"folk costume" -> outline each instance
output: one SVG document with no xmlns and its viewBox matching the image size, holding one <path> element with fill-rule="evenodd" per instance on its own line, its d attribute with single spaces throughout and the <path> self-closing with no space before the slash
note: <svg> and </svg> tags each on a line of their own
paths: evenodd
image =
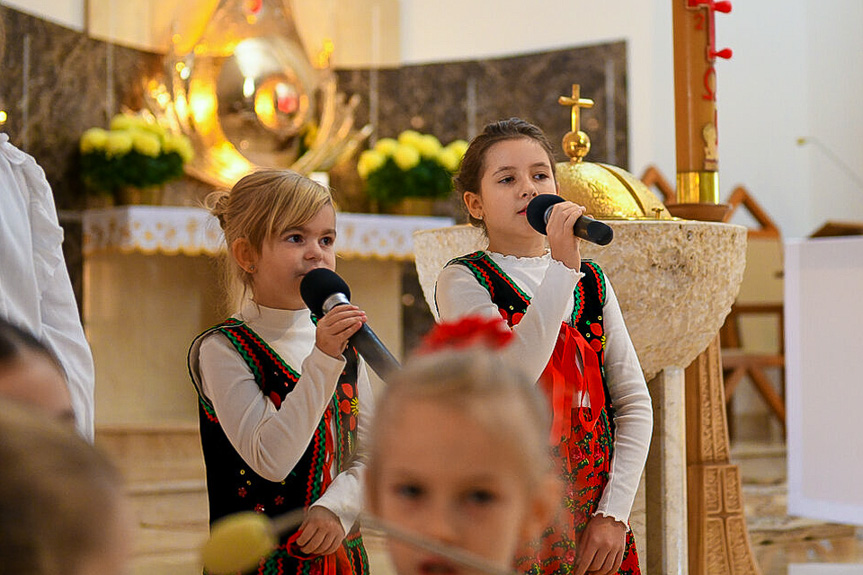
<svg viewBox="0 0 863 575">
<path fill-rule="evenodd" d="M 537 380 L 549 399 L 554 414 L 550 438 L 565 487 L 564 509 L 539 540 L 516 559 L 519 569 L 532 575 L 569 573 L 574 569 L 578 537 L 592 515 L 601 514 L 627 523 L 645 460 L 652 430 L 652 408 L 646 385 L 613 290 L 598 264 L 582 261 L 581 270 L 572 270 L 546 254 L 540 257 L 523 258 L 482 251 L 454 259 L 440 274 L 436 288 L 436 302 L 440 318 L 445 321 L 468 315 L 503 316 L 517 337 L 501 352 Z M 640 573 L 633 536 L 628 529 L 625 554 L 619 573 Z"/>
<path fill-rule="evenodd" d="M 227 514 L 252 510 L 275 517 L 296 509 L 321 505 L 337 515 L 347 536 L 336 553 L 328 556 L 306 556 L 296 546 L 297 531 L 282 534 L 277 551 L 259 565 L 257 573 L 301 575 L 367 575 L 369 562 L 358 530 L 351 531 L 361 508 L 360 477 L 363 461 L 355 457 L 359 440 L 371 414 L 372 393 L 365 367 L 351 346 L 340 359 L 329 357 L 315 346 L 315 326 L 308 310 L 280 310 L 258 306 L 249 300 L 238 315 L 203 333 L 193 342 L 189 355 L 189 370 L 199 395 L 199 416 L 201 440 L 205 460 L 211 523 Z"/>
</svg>

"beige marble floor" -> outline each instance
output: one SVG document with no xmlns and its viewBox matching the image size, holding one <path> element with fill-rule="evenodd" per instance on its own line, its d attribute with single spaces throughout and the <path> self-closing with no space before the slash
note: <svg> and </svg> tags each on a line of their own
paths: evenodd
<svg viewBox="0 0 863 575">
<path fill-rule="evenodd" d="M 743 494 L 753 553 L 764 575 L 783 575 L 798 572 L 805 566 L 805 573 L 818 573 L 817 565 L 823 566 L 825 574 L 836 568 L 827 564 L 843 564 L 854 571 L 863 573 L 863 528 L 844 525 L 831 524 L 797 517 L 789 517 L 787 513 L 786 458 L 784 446 L 777 442 L 765 443 L 732 443 L 732 462 L 739 466 L 743 482 Z"/>
</svg>

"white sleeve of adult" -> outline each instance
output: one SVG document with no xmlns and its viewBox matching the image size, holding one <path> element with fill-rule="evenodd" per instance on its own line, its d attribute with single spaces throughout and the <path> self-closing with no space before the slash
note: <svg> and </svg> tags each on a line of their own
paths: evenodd
<svg viewBox="0 0 863 575">
<path fill-rule="evenodd" d="M 278 409 L 269 398 L 263 395 L 251 371 L 226 337 L 218 332 L 206 336 L 199 346 L 199 365 L 202 391 L 212 404 L 221 426 L 231 443 L 247 464 L 259 475 L 271 481 L 283 481 L 302 457 L 335 391 L 336 384 L 345 364 L 345 360 L 330 357 L 315 346 L 302 365 L 302 374 L 292 391 L 288 393 Z"/>
<path fill-rule="evenodd" d="M 92 443 L 94 439 L 94 395 L 95 373 L 91 349 L 85 335 L 66 266 L 63 262 L 44 286 L 41 300 L 43 336 L 57 355 L 66 373 L 67 383 L 79 433 Z"/>
<path fill-rule="evenodd" d="M 94 438 L 94 393 L 95 375 L 92 353 L 84 332 L 80 315 L 62 249 L 64 231 L 59 224 L 52 191 L 41 167 L 30 156 L 26 156 L 20 167 L 20 174 L 24 186 L 29 193 L 28 215 L 32 237 L 32 264 L 39 291 L 32 296 L 38 299 L 40 322 L 39 329 L 36 335 L 44 339 L 54 352 L 64 368 L 77 427 L 81 435 L 92 442 Z"/>
<path fill-rule="evenodd" d="M 501 351 L 501 355 L 513 365 L 517 365 L 534 381 L 539 380 L 552 354 L 562 321 L 569 316 L 570 311 L 567 307 L 575 287 L 583 274 L 552 259 L 542 281 L 531 299 L 531 304 L 518 325 L 513 328 L 515 335 L 512 342 Z M 501 317 L 496 304 L 492 302 L 490 294 L 466 267 L 452 264 L 441 271 L 436 284 L 436 300 L 441 321 L 451 321 L 465 316 L 476 315 L 487 317 Z"/>
<path fill-rule="evenodd" d="M 638 486 L 646 460 L 653 427 L 652 403 L 640 364 L 628 333 L 617 299 L 610 282 L 606 277 L 607 299 L 603 311 L 603 324 L 606 335 L 606 346 L 604 367 L 614 413 L 615 432 L 609 479 L 595 513 L 611 517 L 624 523 L 628 521 Z"/>
<path fill-rule="evenodd" d="M 374 395 L 371 387 L 365 362 L 361 359 L 359 364 L 357 390 L 359 405 L 359 411 L 357 435 L 357 450 L 349 467 L 335 477 L 332 483 L 319 499 L 311 507 L 319 505 L 331 511 L 339 518 L 345 533 L 349 533 L 362 509 L 364 498 L 365 472 L 368 454 L 367 449 L 368 433 L 374 414 Z"/>
</svg>

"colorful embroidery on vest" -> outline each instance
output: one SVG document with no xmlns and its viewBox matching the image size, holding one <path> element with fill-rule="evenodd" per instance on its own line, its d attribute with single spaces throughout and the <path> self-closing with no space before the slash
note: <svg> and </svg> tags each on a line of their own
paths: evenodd
<svg viewBox="0 0 863 575">
<path fill-rule="evenodd" d="M 350 452 L 342 449 L 355 446 L 357 410 L 349 415 L 341 412 L 338 405 L 356 398 L 356 350 L 350 349 L 344 354 L 349 358 L 348 365 L 340 378 L 337 388 L 303 455 L 285 480 L 278 483 L 264 479 L 248 467 L 227 439 L 209 402 L 199 395 L 199 417 L 202 445 L 205 456 L 211 522 L 228 514 L 251 509 L 272 516 L 294 509 L 307 507 L 319 498 L 332 479 L 323 477 L 330 461 L 337 465 L 335 473 L 341 472 Z M 240 320 L 231 319 L 213 328 L 224 334 L 247 364 L 261 390 L 277 408 L 298 382 L 300 374 L 289 365 L 261 338 Z M 319 557 L 307 558 L 294 554 L 288 549 L 290 534 L 284 534 L 275 552 L 258 566 L 257 574 L 278 573 L 296 575 L 321 573 L 325 563 L 331 566 L 335 564 Z M 363 575 L 368 573 L 368 563 L 360 534 L 354 532 L 345 539 L 342 555 L 349 561 L 337 561 L 338 575 Z M 334 425 L 333 457 L 328 460 L 326 452 L 330 420 Z"/>
</svg>

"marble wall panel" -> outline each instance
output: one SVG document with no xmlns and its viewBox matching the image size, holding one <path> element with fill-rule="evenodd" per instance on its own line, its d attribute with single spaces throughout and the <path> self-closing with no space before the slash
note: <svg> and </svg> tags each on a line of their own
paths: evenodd
<svg viewBox="0 0 863 575">
<path fill-rule="evenodd" d="M 569 129 L 569 114 L 557 101 L 559 95 L 570 95 L 572 83 L 580 83 L 582 96 L 594 99 L 596 106 L 582 113 L 582 128 L 591 135 L 592 147 L 588 160 L 612 163 L 627 168 L 626 65 L 626 46 L 624 42 L 613 43 L 504 58 L 411 66 L 377 71 L 379 110 L 375 131 L 379 137 L 392 136 L 409 127 L 433 133 L 445 142 L 458 138 L 470 138 L 488 122 L 518 115 L 539 125 L 556 144 Z M 338 72 L 340 90 L 348 94 L 359 93 L 363 99 L 357 117 L 359 122 L 369 122 L 370 81 L 372 72 L 368 70 L 346 70 Z M 566 159 L 560 151 L 558 160 Z"/>
<path fill-rule="evenodd" d="M 456 138 L 470 139 L 489 122 L 516 116 L 529 120 L 543 129 L 555 147 L 558 161 L 567 160 L 558 143 L 570 128 L 569 109 L 557 104 L 558 96 L 571 94 L 572 84 L 581 84 L 581 96 L 595 100 L 595 107 L 582 111 L 581 126 L 590 136 L 592 145 L 587 161 L 611 163 L 627 169 L 626 46 L 624 42 L 613 43 L 504 58 L 408 66 L 394 69 L 338 71 L 339 89 L 347 94 L 358 94 L 363 98 L 356 115 L 357 124 L 370 123 L 375 127 L 375 137 L 391 137 L 408 128 L 435 134 L 444 144 Z M 355 170 L 342 167 L 331 174 L 331 182 L 343 207 L 350 210 L 368 209 L 362 202 L 361 183 Z M 453 197 L 450 202 L 436 208 L 436 214 L 464 218 L 460 200 Z M 376 73 L 378 112 L 374 118 L 370 117 L 370 103 L 376 97 L 371 91 Z"/>
<path fill-rule="evenodd" d="M 45 171 L 54 191 L 58 209 L 69 209 L 81 206 L 80 186 L 76 169 L 78 139 L 83 131 L 92 126 L 105 126 L 109 118 L 124 106 L 134 109 L 141 108 L 143 89 L 141 79 L 158 72 L 162 67 L 161 56 L 112 45 L 91 39 L 86 35 L 5 7 L 0 7 L 0 15 L 6 30 L 5 54 L 2 63 L 2 81 L 0 85 L 0 99 L 9 116 L 7 123 L 2 127 L 12 142 L 36 158 Z M 111 89 L 109 93 L 109 61 L 111 70 Z"/>
</svg>

